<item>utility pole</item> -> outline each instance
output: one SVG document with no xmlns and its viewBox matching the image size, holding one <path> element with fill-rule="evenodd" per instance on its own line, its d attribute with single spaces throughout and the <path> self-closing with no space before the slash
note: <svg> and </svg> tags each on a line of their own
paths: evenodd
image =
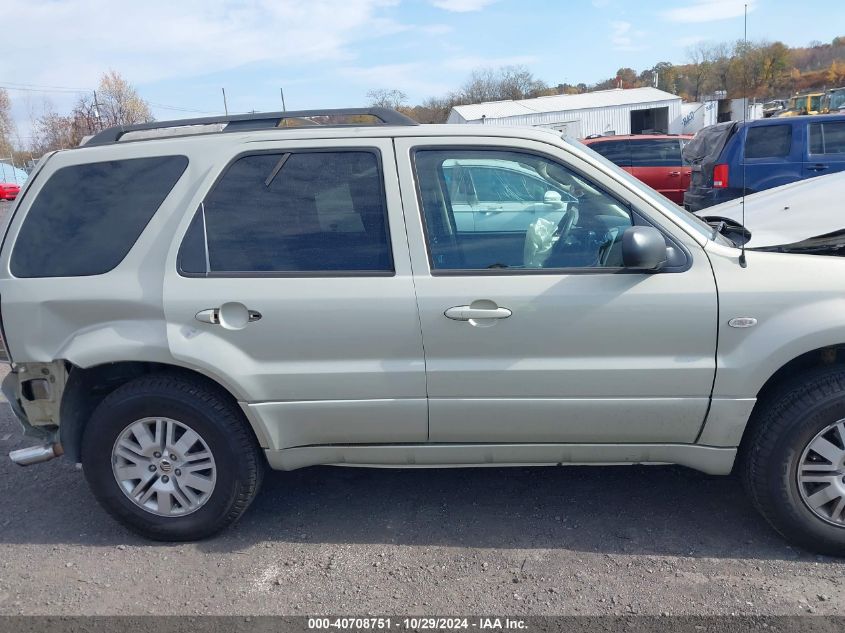
<svg viewBox="0 0 845 633">
<path fill-rule="evenodd" d="M 100 113 L 99 102 L 98 104 L 97 93 L 94 89 L 93 94 L 94 115 L 97 122 L 101 131 L 105 128 L 104 127 Z"/>
<path fill-rule="evenodd" d="M 221 88 L 222 92 L 224 105 L 224 110 L 227 117 L 228 115 L 228 109 L 225 88 Z"/>
<path fill-rule="evenodd" d="M 283 88 L 280 88 L 280 93 L 282 105 L 283 112 L 286 112 L 286 108 L 284 95 Z"/>
</svg>

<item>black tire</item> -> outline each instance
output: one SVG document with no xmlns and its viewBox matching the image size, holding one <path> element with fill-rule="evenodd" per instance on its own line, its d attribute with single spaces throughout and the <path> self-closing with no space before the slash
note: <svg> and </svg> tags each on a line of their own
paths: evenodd
<svg viewBox="0 0 845 633">
<path fill-rule="evenodd" d="M 95 410 L 84 431 L 81 455 L 84 474 L 97 500 L 114 518 L 133 531 L 149 539 L 167 541 L 189 541 L 209 537 L 235 522 L 252 502 L 261 484 L 266 464 L 254 434 L 237 405 L 221 390 L 198 379 L 179 374 L 153 374 L 132 380 L 107 396 Z M 159 516 L 136 505 L 119 486 L 112 469 L 112 450 L 118 437 L 132 422 L 147 417 L 168 417 L 184 423 L 202 436 L 212 454 L 216 465 L 216 483 L 207 500 L 197 511 L 183 516 Z"/>
<path fill-rule="evenodd" d="M 769 391 L 768 398 L 758 404 L 742 447 L 741 472 L 747 490 L 755 506 L 773 527 L 790 542 L 813 552 L 836 556 L 845 556 L 845 527 L 827 522 L 812 512 L 800 495 L 798 480 L 798 467 L 804 449 L 817 434 L 836 421 L 845 419 L 845 368 L 831 367 L 813 371 Z"/>
</svg>

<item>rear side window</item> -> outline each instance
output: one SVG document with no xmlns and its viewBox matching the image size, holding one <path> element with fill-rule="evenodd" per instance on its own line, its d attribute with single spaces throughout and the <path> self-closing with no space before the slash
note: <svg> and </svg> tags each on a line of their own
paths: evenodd
<svg viewBox="0 0 845 633">
<path fill-rule="evenodd" d="M 618 166 L 626 167 L 631 165 L 631 155 L 628 141 L 624 140 L 615 140 L 613 141 L 603 141 L 590 144 L 589 147 L 609 160 Z"/>
<path fill-rule="evenodd" d="M 780 158 L 788 156 L 791 150 L 792 126 L 788 125 L 768 125 L 762 126 L 750 127 L 747 132 L 745 154 L 746 158 L 752 159 L 761 158 Z"/>
<path fill-rule="evenodd" d="M 12 253 L 10 265 L 12 274 L 19 278 L 85 276 L 103 274 L 113 269 L 122 261 L 187 167 L 188 159 L 183 156 L 164 156 L 92 163 L 61 168 L 50 177 L 34 201 L 23 223 Z"/>
<path fill-rule="evenodd" d="M 677 138 L 673 139 L 636 139 L 631 141 L 631 166 L 638 167 L 679 166 L 683 163 L 681 157 L 681 146 Z"/>
<path fill-rule="evenodd" d="M 267 153 L 241 157 L 231 165 L 199 208 L 180 249 L 179 270 L 185 274 L 366 272 L 391 273 L 393 268 L 379 158 L 371 151 L 315 151 L 288 153 Z"/>
<path fill-rule="evenodd" d="M 835 122 L 815 123 L 809 125 L 810 154 L 816 155 L 837 154 L 845 154 L 845 121 L 833 121 Z"/>
</svg>

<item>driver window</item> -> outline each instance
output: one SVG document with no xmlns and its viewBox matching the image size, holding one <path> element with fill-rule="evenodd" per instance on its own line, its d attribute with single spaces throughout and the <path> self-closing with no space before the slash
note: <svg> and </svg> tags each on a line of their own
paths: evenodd
<svg viewBox="0 0 845 633">
<path fill-rule="evenodd" d="M 469 270 L 502 269 L 551 270 L 565 268 L 614 268 L 622 266 L 621 241 L 624 230 L 634 224 L 627 206 L 578 173 L 547 157 L 517 151 L 440 149 L 415 151 L 414 163 L 433 270 Z"/>
</svg>

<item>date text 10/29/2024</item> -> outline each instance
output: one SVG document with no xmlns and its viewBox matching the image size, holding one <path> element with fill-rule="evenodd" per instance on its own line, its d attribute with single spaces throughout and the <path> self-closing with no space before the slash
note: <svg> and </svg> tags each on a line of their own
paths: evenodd
<svg viewBox="0 0 845 633">
<path fill-rule="evenodd" d="M 516 618 L 484 617 L 471 618 L 463 617 L 418 617 L 315 617 L 307 619 L 307 629 L 316 631 L 325 630 L 371 630 L 376 631 L 385 630 L 474 630 L 524 630 L 528 627 L 524 620 Z"/>
</svg>

